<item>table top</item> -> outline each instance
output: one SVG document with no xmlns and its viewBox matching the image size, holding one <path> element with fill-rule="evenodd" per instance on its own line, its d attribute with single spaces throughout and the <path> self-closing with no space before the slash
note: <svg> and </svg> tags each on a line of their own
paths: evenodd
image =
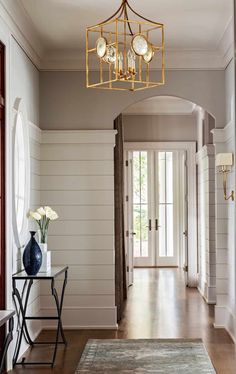
<svg viewBox="0 0 236 374">
<path fill-rule="evenodd" d="M 32 279 L 39 280 L 48 279 L 52 279 L 67 271 L 68 270 L 68 266 L 58 266 L 56 267 L 51 267 L 51 269 L 47 272 L 44 273 L 40 272 L 35 275 L 27 275 L 27 274 L 24 270 L 17 273 L 13 274 L 12 278 L 16 280 L 19 279 L 17 280 L 23 279 L 21 280 Z"/>
<path fill-rule="evenodd" d="M 14 317 L 15 311 L 4 310 L 0 310 L 0 327 L 4 325 L 13 315 Z"/>
</svg>

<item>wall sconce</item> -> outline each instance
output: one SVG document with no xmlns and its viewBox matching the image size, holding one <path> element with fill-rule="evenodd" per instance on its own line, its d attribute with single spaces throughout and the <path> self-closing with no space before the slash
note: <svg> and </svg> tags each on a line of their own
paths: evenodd
<svg viewBox="0 0 236 374">
<path fill-rule="evenodd" d="M 227 175 L 230 171 L 231 173 L 231 168 L 233 165 L 233 154 L 231 153 L 221 153 L 216 155 L 216 166 L 218 170 L 219 173 L 222 173 L 223 177 L 223 183 L 224 199 L 227 200 L 232 199 L 230 200 L 234 201 L 234 191 L 231 191 L 231 193 L 227 198 Z"/>
</svg>

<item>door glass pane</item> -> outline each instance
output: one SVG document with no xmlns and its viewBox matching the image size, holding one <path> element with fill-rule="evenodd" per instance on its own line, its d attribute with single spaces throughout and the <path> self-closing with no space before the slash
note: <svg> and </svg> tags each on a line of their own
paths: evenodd
<svg viewBox="0 0 236 374">
<path fill-rule="evenodd" d="M 159 198 L 158 210 L 159 212 L 159 220 L 158 220 L 160 227 L 158 228 L 159 256 L 162 257 L 172 257 L 174 254 L 174 247 L 173 249 L 174 241 L 174 222 L 173 217 L 174 211 L 173 200 L 174 192 L 173 163 L 173 152 L 159 152 L 158 157 L 158 168 L 159 192 L 158 190 Z"/>
<path fill-rule="evenodd" d="M 160 226 L 158 231 L 159 235 L 159 256 L 164 257 L 162 256 L 166 256 L 166 224 L 165 226 L 166 219 L 165 205 L 163 204 L 161 205 L 159 205 L 159 220 Z"/>
<path fill-rule="evenodd" d="M 166 229 L 167 231 L 166 236 L 167 240 L 166 247 L 166 256 L 170 257 L 173 256 L 174 252 L 173 245 L 174 244 L 173 241 L 173 204 L 168 204 L 166 207 L 167 225 Z"/>
<path fill-rule="evenodd" d="M 133 242 L 134 242 L 134 257 L 148 257 L 148 197 L 148 165 L 147 152 L 143 151 L 141 152 L 133 152 L 133 230 L 135 234 Z"/>
</svg>

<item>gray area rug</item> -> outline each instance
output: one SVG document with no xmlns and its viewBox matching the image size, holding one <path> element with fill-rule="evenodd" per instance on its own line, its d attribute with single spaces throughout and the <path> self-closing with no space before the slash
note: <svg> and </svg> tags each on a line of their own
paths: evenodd
<svg viewBox="0 0 236 374">
<path fill-rule="evenodd" d="M 121 373 L 125 374 L 156 373 L 162 373 L 171 374 L 175 373 L 184 374 L 209 374 L 216 373 L 205 348 L 201 340 L 175 340 L 177 339 L 169 340 L 144 339 L 136 340 L 104 340 L 89 340 L 86 346 L 75 374 L 92 373 L 102 374 Z"/>
</svg>

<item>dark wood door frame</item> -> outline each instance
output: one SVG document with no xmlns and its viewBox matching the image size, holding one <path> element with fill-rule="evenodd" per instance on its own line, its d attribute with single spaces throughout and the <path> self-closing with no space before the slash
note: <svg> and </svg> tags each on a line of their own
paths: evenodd
<svg viewBox="0 0 236 374">
<path fill-rule="evenodd" d="M 5 109 L 5 47 L 0 41 L 0 309 L 5 309 L 6 305 L 5 300 L 6 302 L 6 253 L 5 246 L 6 242 L 5 227 L 5 120 L 6 116 Z M 5 332 L 4 330 L 0 332 L 0 349 L 2 346 Z"/>
</svg>

